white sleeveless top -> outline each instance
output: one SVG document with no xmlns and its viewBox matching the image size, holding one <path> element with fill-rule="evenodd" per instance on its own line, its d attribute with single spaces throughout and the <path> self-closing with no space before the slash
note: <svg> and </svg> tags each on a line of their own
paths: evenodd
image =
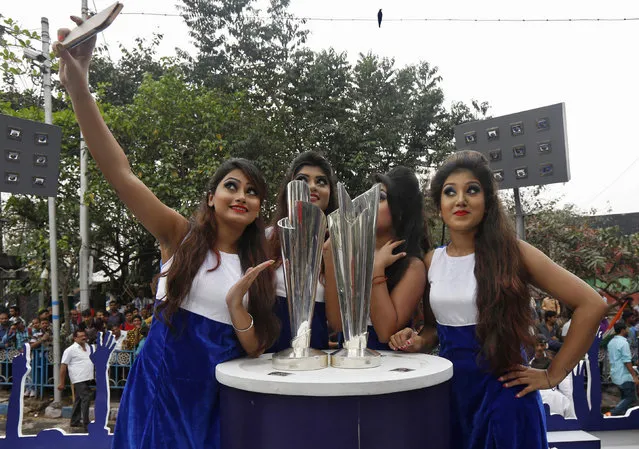
<svg viewBox="0 0 639 449">
<path fill-rule="evenodd" d="M 283 267 L 281 264 L 276 270 L 276 295 L 282 297 L 287 298 L 284 276 L 284 272 Z M 324 293 L 325 289 L 323 284 L 318 280 L 315 301 L 316 302 L 325 302 Z"/>
<path fill-rule="evenodd" d="M 475 261 L 475 254 L 457 257 L 452 257 L 447 254 L 445 247 L 436 249 L 433 255 L 428 273 L 428 278 L 430 285 L 430 305 L 438 324 L 449 326 L 460 326 L 475 325 L 477 321 L 476 295 L 477 285 L 474 273 Z"/>
<path fill-rule="evenodd" d="M 243 275 L 239 255 L 220 252 L 221 261 L 219 267 L 211 272 L 206 271 L 217 266 L 217 256 L 210 250 L 193 280 L 190 290 L 180 308 L 218 322 L 231 325 L 232 323 L 226 302 L 226 295 L 230 289 Z M 167 276 L 161 276 L 158 282 L 156 298 L 165 301 Z M 173 260 L 173 256 L 162 266 L 162 273 L 167 273 Z M 243 297 L 244 308 L 248 306 L 248 294 Z"/>
</svg>

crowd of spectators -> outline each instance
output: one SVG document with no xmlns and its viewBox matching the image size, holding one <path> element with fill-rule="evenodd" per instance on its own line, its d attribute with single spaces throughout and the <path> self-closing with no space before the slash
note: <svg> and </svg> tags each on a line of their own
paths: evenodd
<svg viewBox="0 0 639 449">
<path fill-rule="evenodd" d="M 604 382 L 610 382 L 618 387 L 621 394 L 619 404 L 606 414 L 622 415 L 631 407 L 637 403 L 637 388 L 639 384 L 639 375 L 635 368 L 639 362 L 638 352 L 639 344 L 639 304 L 634 304 L 631 297 L 620 301 L 612 301 L 609 313 L 600 324 L 599 332 L 602 337 L 601 350 L 603 354 L 600 366 Z M 537 343 L 534 354 L 530 362 L 532 368 L 547 369 L 555 355 L 560 351 L 571 324 L 571 310 L 562 310 L 560 303 L 552 297 L 541 294 L 531 298 L 531 307 L 535 310 Z M 553 390 L 541 390 L 542 400 L 550 406 L 552 413 L 557 413 L 567 417 L 574 417 L 574 407 L 572 403 L 572 380 L 570 375 Z M 608 300 L 601 291 L 603 302 Z"/>
<path fill-rule="evenodd" d="M 80 311 L 74 308 L 69 311 L 67 326 L 61 326 L 61 332 L 63 345 L 67 346 L 73 343 L 73 335 L 76 330 L 83 330 L 86 334 L 88 343 L 93 344 L 100 332 L 117 328 L 121 330 L 120 338 L 122 342 L 119 349 L 135 351 L 144 337 L 142 329 L 150 325 L 152 318 L 153 299 L 146 298 L 142 289 L 135 298 L 127 303 L 109 298 L 105 309 L 88 309 Z M 11 305 L 8 310 L 0 309 L 0 349 L 20 349 L 28 342 L 32 349 L 51 347 L 52 340 L 51 308 L 42 309 L 27 322 L 21 314 L 19 306 Z"/>
<path fill-rule="evenodd" d="M 144 291 L 140 290 L 134 299 L 125 303 L 110 298 L 106 304 L 106 310 L 83 310 L 79 317 L 77 313 L 70 315 L 70 331 L 77 329 L 85 332 L 88 344 L 94 344 L 96 339 L 100 332 L 110 330 L 116 337 L 116 350 L 139 351 L 140 343 L 145 337 L 152 320 L 153 300 L 144 296 Z"/>
<path fill-rule="evenodd" d="M 88 309 L 80 311 L 76 308 L 70 309 L 67 320 L 62 320 L 61 337 L 62 350 L 74 344 L 76 332 L 81 331 L 85 335 L 87 344 L 93 345 L 101 332 L 109 330 L 113 333 L 116 341 L 116 351 L 132 351 L 136 356 L 143 346 L 152 320 L 153 300 L 144 296 L 144 290 L 139 290 L 137 296 L 129 302 L 118 301 L 109 296 L 105 309 Z M 27 320 L 22 316 L 20 306 L 12 305 L 7 309 L 0 309 L 0 350 L 22 350 L 25 344 L 29 345 L 32 350 L 40 349 L 45 351 L 51 348 L 53 341 L 53 329 L 51 319 L 51 307 L 42 309 Z M 36 396 L 36 391 L 31 379 L 27 378 L 26 383 L 25 396 Z"/>
<path fill-rule="evenodd" d="M 145 297 L 143 290 L 139 290 L 137 296 L 131 301 L 125 303 L 109 298 L 105 310 L 86 309 L 81 311 L 76 308 L 71 309 L 61 329 L 61 342 L 64 350 L 60 367 L 60 382 L 58 389 L 65 390 L 67 374 L 74 389 L 75 399 L 71 420 L 71 427 L 81 427 L 86 431 L 89 420 L 88 411 L 92 396 L 92 385 L 94 377 L 94 369 L 90 356 L 90 346 L 94 345 L 100 333 L 109 330 L 114 334 L 116 351 L 132 351 L 136 356 L 143 347 L 152 319 L 153 300 Z M 32 350 L 40 349 L 47 351 L 53 343 L 50 308 L 41 310 L 27 322 L 21 315 L 21 309 L 16 305 L 11 305 L 8 310 L 0 310 L 0 350 L 21 350 L 27 343 Z M 30 375 L 25 382 L 25 397 L 36 397 L 36 387 Z M 113 373 L 119 380 L 126 380 L 127 368 Z M 47 378 L 53 373 L 46 372 Z"/>
</svg>

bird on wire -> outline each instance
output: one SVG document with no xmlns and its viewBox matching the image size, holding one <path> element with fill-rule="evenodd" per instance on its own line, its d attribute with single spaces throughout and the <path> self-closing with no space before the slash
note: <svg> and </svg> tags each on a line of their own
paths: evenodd
<svg viewBox="0 0 639 449">
<path fill-rule="evenodd" d="M 381 28 L 382 17 L 383 17 L 382 9 L 379 9 L 378 13 L 377 14 L 378 23 L 378 27 Z"/>
</svg>

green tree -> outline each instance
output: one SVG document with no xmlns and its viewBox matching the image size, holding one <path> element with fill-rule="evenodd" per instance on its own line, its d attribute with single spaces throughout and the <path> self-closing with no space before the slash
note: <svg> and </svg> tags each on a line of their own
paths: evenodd
<svg viewBox="0 0 639 449">
<path fill-rule="evenodd" d="M 330 49 L 314 52 L 304 46 L 308 33 L 303 22 L 289 15 L 289 0 L 272 0 L 262 12 L 254 0 L 182 0 L 183 13 L 199 52 L 192 56 L 180 51 L 179 58 L 158 58 L 156 52 L 161 36 L 138 40 L 132 49 L 122 49 L 123 57 L 118 62 L 111 61 L 105 48 L 98 49 L 90 76 L 91 85 L 108 124 L 128 155 L 133 170 L 163 202 L 188 217 L 203 194 L 206 181 L 222 160 L 233 155 L 255 160 L 266 176 L 273 197 L 293 156 L 310 148 L 324 152 L 352 195 L 357 195 L 369 186 L 369 175 L 402 163 L 425 175 L 451 151 L 454 125 L 486 114 L 488 105 L 455 103 L 446 109 L 438 70 L 425 62 L 398 68 L 393 60 L 364 54 L 352 65 L 346 54 Z M 104 271 L 110 280 L 109 289 L 118 295 L 148 281 L 157 272 L 159 255 L 156 241 L 131 217 L 90 161 L 90 183 L 87 195 L 91 220 L 91 249 L 96 257 L 96 268 Z M 67 293 L 77 286 L 79 133 L 66 96 L 56 85 L 54 123 L 62 126 L 64 136 L 58 204 L 58 239 Z M 14 196 L 7 205 L 16 237 L 11 243 L 35 267 L 47 265 L 46 202 L 37 198 Z M 2 87 L 0 101 L 5 113 L 41 120 L 41 100 L 27 89 Z M 34 267 L 30 277 L 35 287 L 41 269 Z"/>
<path fill-rule="evenodd" d="M 33 47 L 33 40 L 39 40 L 38 34 L 23 28 L 16 21 L 0 14 L 0 72 L 2 75 L 2 82 L 5 86 L 9 86 L 13 90 L 19 87 L 17 79 L 25 75 L 29 76 L 33 84 L 38 84 L 39 71 L 32 67 L 30 61 L 26 60 L 22 57 L 22 53 L 25 49 L 29 49 L 39 51 Z M 26 89 L 26 83 L 22 87 Z M 20 81 L 24 84 L 24 79 Z"/>
<path fill-rule="evenodd" d="M 323 151 L 331 162 L 338 176 L 352 194 L 358 194 L 368 187 L 370 174 L 401 164 L 424 173 L 454 150 L 452 143 L 455 124 L 472 119 L 482 107 L 484 115 L 488 105 L 474 103 L 475 110 L 455 102 L 450 111 L 446 110 L 437 69 L 425 62 L 400 68 L 392 60 L 371 54 L 361 55 L 353 67 L 345 54 L 338 54 L 332 49 L 314 52 L 304 46 L 308 33 L 303 22 L 288 13 L 289 0 L 271 0 L 265 10 L 259 10 L 256 0 L 182 0 L 181 10 L 199 53 L 191 60 L 193 81 L 229 92 L 244 91 L 250 106 L 250 128 L 232 149 L 240 154 L 254 157 L 264 170 L 271 185 L 276 186 L 291 159 L 299 152 L 311 149 Z"/>
<path fill-rule="evenodd" d="M 56 200 L 59 282 L 60 290 L 66 312 L 69 308 L 65 298 L 78 286 L 79 200 L 77 194 L 79 186 L 79 129 L 69 103 L 54 77 L 54 105 L 53 123 L 63 128 L 58 196 Z M 23 195 L 12 195 L 4 206 L 3 214 L 9 221 L 5 228 L 7 240 L 7 251 L 20 257 L 30 275 L 25 282 L 10 282 L 9 289 L 13 294 L 28 293 L 46 288 L 39 278 L 43 268 L 49 265 L 48 209 L 46 199 Z M 99 49 L 92 72 L 92 88 L 97 91 L 99 99 L 112 100 L 119 104 L 130 103 L 142 80 L 143 74 L 148 72 L 157 77 L 176 61 L 168 59 L 158 59 L 154 53 L 161 37 L 155 36 L 150 45 L 139 39 L 132 50 L 123 49 L 124 57 L 116 63 L 107 58 L 105 49 Z M 157 253 L 154 240 L 145 233 L 136 240 L 127 241 L 117 237 L 105 238 L 113 228 L 110 221 L 101 222 L 100 210 L 91 209 L 91 249 L 97 254 L 108 253 L 112 259 L 102 258 L 103 264 L 96 264 L 112 278 L 112 287 L 121 288 L 115 292 L 119 293 L 130 278 L 134 280 L 143 279 L 148 281 L 155 273 L 148 263 L 140 265 L 127 259 L 130 244 L 133 248 L 133 253 Z M 11 83 L 2 83 L 0 91 L 0 113 L 38 121 L 43 121 L 42 99 L 33 94 L 39 86 L 41 75 L 25 80 L 24 72 L 21 68 L 22 60 L 7 50 L 13 48 L 6 39 L 2 41 L 5 55 L 3 69 L 4 78 L 12 74 Z M 19 32 L 16 25 L 11 30 L 12 39 Z M 121 228 L 126 229 L 131 226 L 122 218 Z M 31 42 L 25 41 L 19 44 L 27 47 Z M 90 191 L 87 200 L 91 201 L 94 196 Z M 22 78 L 20 85 L 15 81 L 18 76 Z M 103 103 L 103 107 L 110 109 L 109 104 Z M 57 62 L 53 67 L 54 73 L 57 68 Z M 119 270 L 113 266 L 127 268 Z M 143 270 L 147 275 L 139 275 Z M 29 36 L 38 37 L 25 32 Z"/>
<path fill-rule="evenodd" d="M 92 61 L 89 77 L 92 90 L 98 93 L 98 98 L 100 102 L 115 106 L 119 106 L 131 103 L 145 76 L 149 75 L 156 79 L 165 73 L 171 68 L 180 66 L 181 62 L 176 58 L 158 57 L 157 49 L 163 38 L 162 34 L 154 34 L 149 41 L 142 38 L 136 38 L 134 47 L 129 49 L 120 44 L 121 58 L 116 62 L 112 61 L 107 46 L 99 46 Z"/>
<path fill-rule="evenodd" d="M 238 115 L 235 99 L 213 90 L 188 83 L 179 69 L 175 68 L 156 79 L 147 74 L 131 103 L 121 106 L 103 105 L 104 116 L 115 136 L 127 153 L 133 171 L 164 203 L 186 216 L 191 214 L 204 194 L 207 181 L 220 163 L 229 156 L 227 131 L 233 127 Z M 99 266 L 111 280 L 111 288 L 120 293 L 128 286 L 147 282 L 159 269 L 159 252 L 153 237 L 136 222 L 134 218 L 115 195 L 95 166 L 91 162 L 89 197 L 92 222 L 100 224 L 92 233 L 92 248 L 96 253 Z"/>
<path fill-rule="evenodd" d="M 548 200 L 544 199 L 539 195 L 543 188 L 528 190 L 523 196 L 523 203 L 525 212 L 526 240 L 572 273 L 615 296 L 639 291 L 639 234 L 622 235 L 616 227 L 604 228 L 593 227 L 588 215 L 571 204 L 559 206 L 559 198 Z"/>
<path fill-rule="evenodd" d="M 245 91 L 260 104 L 277 102 L 285 85 L 282 76 L 291 61 L 291 56 L 303 46 L 309 32 L 302 28 L 303 23 L 292 16 L 287 10 L 291 0 L 270 0 L 264 11 L 256 6 L 257 0 L 182 0 L 180 7 L 198 52 L 193 62 L 194 79 L 211 87 L 220 88 L 228 92 Z"/>
</svg>

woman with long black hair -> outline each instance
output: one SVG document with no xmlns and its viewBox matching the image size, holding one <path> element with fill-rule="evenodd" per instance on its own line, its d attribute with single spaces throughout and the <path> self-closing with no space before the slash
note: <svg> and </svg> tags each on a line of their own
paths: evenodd
<svg viewBox="0 0 639 449">
<path fill-rule="evenodd" d="M 376 249 L 374 259 L 368 334 L 368 348 L 379 350 L 389 350 L 388 341 L 393 334 L 408 324 L 422 298 L 426 281 L 422 259 L 429 246 L 425 227 L 423 197 L 417 177 L 410 169 L 402 166 L 392 168 L 387 174 L 373 176 L 375 181 L 381 183 L 381 188 L 376 231 Z M 330 325 L 336 329 L 341 330 L 341 315 L 339 309 L 334 275 L 327 278 L 327 313 Z M 324 245 L 327 272 L 333 273 L 334 270 L 330 245 Z"/>
<path fill-rule="evenodd" d="M 60 57 L 60 79 L 71 98 L 75 114 L 90 151 L 98 167 L 123 202 L 140 222 L 159 242 L 162 260 L 156 298 L 160 301 L 144 349 L 136 359 L 130 371 L 120 405 L 113 440 L 114 448 L 219 448 L 219 395 L 215 372 L 217 364 L 245 355 L 258 356 L 274 342 L 278 333 L 277 319 L 273 313 L 274 287 L 271 264 L 266 255 L 265 228 L 259 213 L 267 191 L 265 180 L 253 164 L 243 159 L 232 159 L 222 163 L 208 183 L 199 207 L 191 219 L 187 219 L 161 202 L 133 172 L 125 153 L 107 127 L 89 90 L 87 76 L 95 41 L 95 37 L 68 51 L 56 43 L 55 48 Z M 57 31 L 60 41 L 70 32 L 67 28 Z M 74 17 L 77 25 L 83 21 Z"/>
<path fill-rule="evenodd" d="M 586 352 L 594 338 L 596 329 L 607 308 L 597 293 L 584 282 L 554 263 L 540 251 L 518 239 L 498 197 L 498 190 L 487 160 L 482 154 L 474 151 L 461 151 L 449 157 L 435 175 L 430 185 L 430 194 L 450 233 L 450 244 L 427 253 L 425 260 L 430 292 L 425 303 L 425 316 L 434 316 L 434 326 L 425 326 L 419 335 L 407 328 L 392 336 L 390 344 L 393 349 L 413 352 L 430 348 L 440 339 L 440 355 L 453 362 L 451 417 L 451 447 L 466 449 L 519 449 L 547 449 L 545 415 L 538 390 L 555 387 L 570 372 Z M 534 369 L 527 366 L 525 349 L 533 347 L 535 339 L 529 292 L 530 283 L 544 290 L 574 310 L 573 321 L 563 347 L 546 370 Z"/>
</svg>

